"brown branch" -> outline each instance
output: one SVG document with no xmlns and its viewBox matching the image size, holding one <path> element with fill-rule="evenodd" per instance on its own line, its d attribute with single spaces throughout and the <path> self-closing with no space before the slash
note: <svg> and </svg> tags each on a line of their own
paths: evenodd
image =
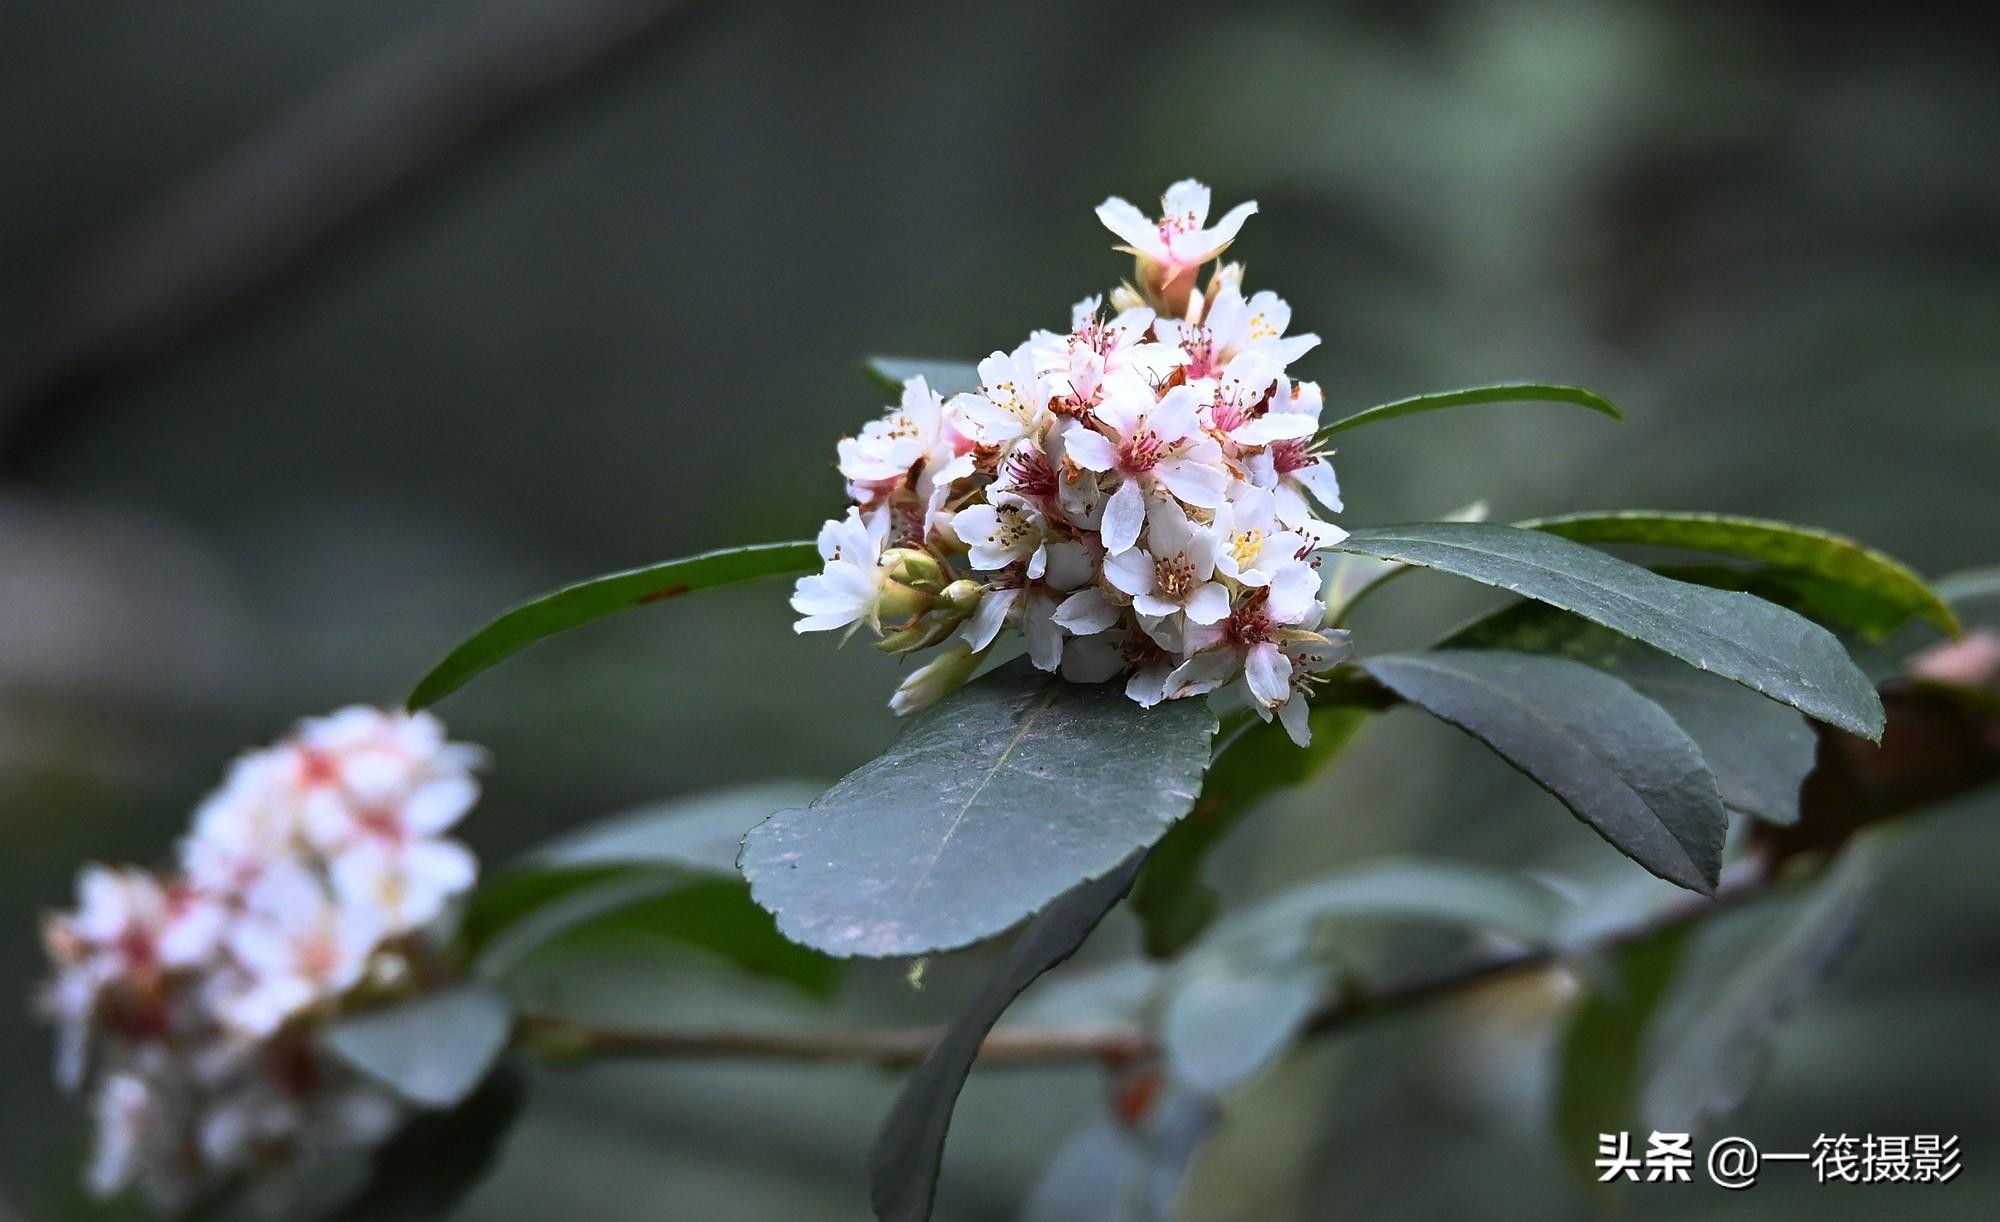
<svg viewBox="0 0 2000 1222">
<path fill-rule="evenodd" d="M 686 0 L 522 0 L 496 13 L 453 11 L 414 30 L 330 81 L 297 106 L 124 224 L 86 246 L 87 254 L 57 282 L 44 357 L 0 388 L 0 443 L 15 449 L 26 433 L 55 423 L 64 404 L 105 375 L 189 335 L 247 297 L 284 277 L 472 147 L 660 35 L 693 6 Z"/>
<path fill-rule="evenodd" d="M 918 1027 L 809 1030 L 783 1029 L 629 1028 L 530 1012 L 520 1018 L 520 1036 L 525 1045 L 555 1060 L 593 1061 L 627 1059 L 761 1059 L 868 1062 L 888 1067 L 908 1067 L 920 1063 L 942 1033 L 941 1027 Z M 1511 974 L 1536 969 L 1569 957 L 1594 955 L 1701 919 L 1766 893 L 1771 888 L 1760 862 L 1748 861 L 1710 897 L 1697 897 L 1575 947 L 1525 950 L 1496 956 L 1370 991 L 1350 991 L 1331 1000 L 1307 1022 L 1307 1034 L 1320 1035 L 1461 994 Z M 1084 1061 L 1124 1065 L 1151 1059 L 1160 1051 L 1149 1029 L 1133 1022 L 1068 1025 L 1004 1024 L 991 1030 L 978 1057 L 982 1064 L 1019 1066 Z"/>
</svg>

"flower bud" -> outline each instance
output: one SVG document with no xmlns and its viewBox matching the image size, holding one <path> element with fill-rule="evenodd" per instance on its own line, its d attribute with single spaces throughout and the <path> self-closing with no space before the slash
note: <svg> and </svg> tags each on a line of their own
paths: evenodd
<svg viewBox="0 0 2000 1222">
<path fill-rule="evenodd" d="M 941 611 L 961 619 L 972 614 L 978 606 L 985 592 L 985 584 L 969 579 L 960 579 L 945 587 L 939 596 L 937 607 Z"/>
<path fill-rule="evenodd" d="M 937 560 L 927 552 L 914 548 L 899 547 L 884 551 L 880 562 L 891 580 L 934 593 L 943 582 L 943 571 Z"/>
<path fill-rule="evenodd" d="M 882 584 L 876 607 L 878 620 L 900 624 L 925 614 L 934 604 L 936 595 L 894 579 L 885 579 Z"/>
<path fill-rule="evenodd" d="M 906 626 L 886 634 L 875 644 L 878 650 L 891 654 L 916 652 L 936 644 L 949 635 L 958 620 L 933 614 L 925 615 Z"/>
<path fill-rule="evenodd" d="M 960 641 L 908 676 L 892 696 L 889 706 L 896 716 L 906 716 L 928 707 L 964 684 L 976 669 L 985 651 L 974 652 L 966 642 Z"/>
</svg>

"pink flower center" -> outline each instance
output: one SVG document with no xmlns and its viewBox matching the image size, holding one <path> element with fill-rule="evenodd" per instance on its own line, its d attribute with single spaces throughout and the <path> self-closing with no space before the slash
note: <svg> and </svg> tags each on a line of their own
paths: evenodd
<svg viewBox="0 0 2000 1222">
<path fill-rule="evenodd" d="M 1039 451 L 1025 448 L 1016 450 L 1008 459 L 1006 465 L 1006 479 L 1011 490 L 1025 497 L 1046 500 L 1056 496 L 1058 489 L 1056 473 L 1046 454 Z"/>
<path fill-rule="evenodd" d="M 1148 427 L 1142 427 L 1118 446 L 1118 455 L 1121 468 L 1129 474 L 1145 474 L 1158 465 L 1169 449 L 1166 443 Z"/>
<path fill-rule="evenodd" d="M 1225 631 L 1230 640 L 1240 646 L 1247 647 L 1272 640 L 1275 635 L 1275 627 L 1266 609 L 1267 591 L 1259 589 L 1234 610 L 1225 624 Z"/>
<path fill-rule="evenodd" d="M 1276 472 L 1281 475 L 1287 475 L 1320 462 L 1320 456 L 1311 449 L 1307 439 L 1286 439 L 1272 443 L 1269 450 Z"/>
</svg>

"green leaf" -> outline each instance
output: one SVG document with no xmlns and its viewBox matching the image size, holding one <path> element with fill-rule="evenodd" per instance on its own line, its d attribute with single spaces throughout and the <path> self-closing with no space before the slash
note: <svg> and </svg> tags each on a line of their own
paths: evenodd
<svg viewBox="0 0 2000 1222">
<path fill-rule="evenodd" d="M 1193 811 L 1167 833 L 1150 855 L 1132 898 L 1132 908 L 1142 922 L 1146 952 L 1155 957 L 1170 956 L 1195 938 L 1213 915 L 1218 903 L 1214 891 L 1200 880 L 1203 867 L 1210 850 L 1265 798 L 1282 789 L 1305 783 L 1327 769 L 1368 720 L 1368 709 L 1325 703 L 1314 705 L 1309 716 L 1311 742 L 1305 749 L 1297 747 L 1278 723 L 1256 721 L 1248 715 L 1218 751 Z"/>
<path fill-rule="evenodd" d="M 1362 668 L 1400 696 L 1473 735 L 1555 796 L 1615 847 L 1661 878 L 1704 893 L 1711 892 L 1718 878 L 1727 820 L 1715 781 L 1694 742 L 1661 708 L 1611 676 L 1567 659 L 1494 651 L 1438 650 L 1419 654 L 1385 655 L 1361 662 Z"/>
<path fill-rule="evenodd" d="M 458 645 L 416 685 L 407 703 L 412 710 L 427 707 L 526 646 L 551 635 L 632 608 L 670 599 L 687 593 L 765 577 L 807 573 L 819 568 L 822 562 L 814 542 L 786 542 L 728 548 L 607 575 L 572 584 L 512 608 Z"/>
<path fill-rule="evenodd" d="M 1582 545 L 1541 532 L 1484 523 L 1432 523 L 1357 530 L 1336 548 L 1429 567 L 1499 587 L 1572 612 L 1742 684 L 1826 722 L 1874 741 L 1880 738 L 1885 714 L 1874 686 L 1830 633 L 1800 616 L 1753 596 L 1674 581 Z"/>
<path fill-rule="evenodd" d="M 1535 603 L 1518 602 L 1453 633 L 1441 649 L 1493 649 L 1567 657 L 1610 673 L 1659 705 L 1694 739 L 1715 776 L 1724 806 L 1774 824 L 1789 825 L 1798 821 L 1801 787 L 1817 762 L 1818 736 L 1803 716 L 1715 675 L 1695 671 L 1659 651 L 1566 612 Z"/>
<path fill-rule="evenodd" d="M 1598 1133 L 1628 1131 L 1639 1127 L 1638 1096 L 1642 1084 L 1641 1067 L 1647 1036 L 1673 981 L 1688 940 L 1687 926 L 1668 929 L 1621 948 L 1598 976 L 1564 1032 L 1557 1064 L 1556 1130 L 1563 1159 L 1595 1183 L 1595 1173 L 1589 1171 Z"/>
<path fill-rule="evenodd" d="M 1718 972 L 1697 958 L 1689 963 L 1673 1006 L 1656 1025 L 1660 1038 L 1649 1047 L 1640 1106 L 1641 1127 L 1662 1131 L 1693 1132 L 1739 1108 L 1757 1081 L 1778 1023 L 1798 1005 L 1851 942 L 1879 878 L 1884 837 L 1880 833 L 1855 837 L 1824 876 L 1779 904 L 1774 912 L 1752 914 L 1757 924 L 1734 944 L 1739 953 Z M 1707 930 L 1711 937 L 1733 931 Z"/>
<path fill-rule="evenodd" d="M 1034 980 L 1069 957 L 1131 886 L 1144 854 L 1136 853 L 1112 870 L 1061 895 L 1023 928 L 992 975 L 965 1008 L 954 1018 L 924 1061 L 913 1071 L 878 1134 L 869 1156 L 871 1195 L 880 1222 L 921 1222 L 929 1217 L 952 1111 L 985 1037 L 1011 1003 Z"/>
<path fill-rule="evenodd" d="M 1159 838 L 1194 802 L 1217 723 L 1202 701 L 1174 701 L 1142 710 L 1116 684 L 1081 685 L 1043 674 L 1022 658 L 962 688 L 916 719 L 885 754 L 848 775 L 806 809 L 782 811 L 749 833 L 740 862 L 757 901 L 775 914 L 786 936 L 835 956 L 908 956 L 961 947 L 1008 929 L 1081 881 L 1102 875 Z"/>
<path fill-rule="evenodd" d="M 460 929 L 460 946 L 481 974 L 496 979 L 527 956 L 557 943 L 681 944 L 712 953 L 748 972 L 781 980 L 815 996 L 829 996 L 839 983 L 839 964 L 782 938 L 769 914 L 751 901 L 747 887 L 735 872 L 734 861 L 744 831 L 775 810 L 810 799 L 821 787 L 807 781 L 781 781 L 726 789 L 654 805 L 600 822 L 548 844 L 493 878 L 476 892 Z"/>
<path fill-rule="evenodd" d="M 1323 440 L 1357 427 L 1403 416 L 1461 406 L 1526 402 L 1565 403 L 1583 407 L 1621 421 L 1625 417 L 1610 401 L 1584 388 L 1561 385 L 1520 382 L 1495 384 L 1419 395 L 1371 407 L 1324 426 L 1316 436 Z"/>
<path fill-rule="evenodd" d="M 1386 918 L 1434 922 L 1496 932 L 1534 945 L 1551 943 L 1568 905 L 1548 886 L 1517 874 L 1453 862 L 1391 859 L 1370 863 L 1278 893 L 1222 921 L 1187 960 L 1170 988 L 1160 1029 L 1168 1066 L 1177 1080 L 1213 1095 L 1242 1085 L 1292 1043 L 1339 977 L 1339 964 L 1322 942 L 1323 928 L 1335 918 Z"/>
<path fill-rule="evenodd" d="M 513 1022 L 512 1009 L 496 989 L 480 984 L 458 985 L 375 1011 L 341 1019 L 323 1034 L 326 1049 L 358 1072 L 424 1109 L 446 1109 L 458 1105 L 483 1081 L 510 1040 Z"/>
<path fill-rule="evenodd" d="M 522 1071 L 504 1060 L 486 1077 L 477 1090 L 449 1111 L 420 1113 L 373 1154 L 367 1186 L 327 1222 L 432 1222 L 447 1215 L 482 1180 L 524 1104 L 525 1092 Z"/>
<path fill-rule="evenodd" d="M 1915 614 L 1955 637 L 1962 631 L 1948 603 L 1915 573 L 1892 557 L 1839 534 L 1778 521 L 1729 515 L 1677 512 L 1620 511 L 1570 515 L 1522 522 L 1517 524 L 1587 544 L 1628 543 L 1702 551 L 1758 561 L 1785 571 L 1817 577 L 1854 591 L 1860 604 L 1875 607 L 1872 622 L 1862 625 L 1874 635 L 1884 635 Z"/>
<path fill-rule="evenodd" d="M 1410 566 L 1351 553 L 1334 553 L 1322 558 L 1322 600 L 1326 607 L 1325 623 L 1336 627 L 1344 624 L 1355 606 L 1377 586 L 1391 577 L 1408 570 Z M 1484 500 L 1473 502 L 1445 515 L 1438 520 L 1480 522 L 1486 520 L 1489 514 L 1488 504 Z"/>
<path fill-rule="evenodd" d="M 931 390 L 946 398 L 958 393 L 978 391 L 980 384 L 976 363 L 917 358 L 875 356 L 867 359 L 865 367 L 870 376 L 887 390 L 900 394 L 906 379 L 923 376 Z"/>
</svg>

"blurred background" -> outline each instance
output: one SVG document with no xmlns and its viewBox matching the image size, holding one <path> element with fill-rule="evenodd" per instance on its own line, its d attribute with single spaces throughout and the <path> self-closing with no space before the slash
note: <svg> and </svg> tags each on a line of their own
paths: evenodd
<svg viewBox="0 0 2000 1222">
<path fill-rule="evenodd" d="M 13 1 L 0 11 L 0 998 L 0 1208 L 26 1219 L 136 1217 L 80 1198 L 81 1115 L 49 1087 L 47 1035 L 30 1016 L 38 912 L 65 902 L 82 859 L 158 861 L 233 752 L 340 702 L 394 699 L 455 640 L 506 604 L 566 580 L 723 544 L 803 536 L 842 504 L 831 445 L 882 405 L 857 363 L 869 351 L 970 358 L 1012 343 L 1128 272 L 1089 210 L 1113 192 L 1143 203 L 1188 174 L 1262 206 L 1232 253 L 1326 342 L 1300 365 L 1338 410 L 1466 383 L 1527 377 L 1592 385 L 1628 409 L 1627 427 L 1557 406 L 1455 413 L 1355 433 L 1339 459 L 1351 526 L 1432 516 L 1483 496 L 1501 519 L 1600 507 L 1705 508 L 1803 520 L 1862 536 L 1931 575 L 2000 560 L 2000 30 L 1981 6 L 1499 0 L 985 5 L 364 0 L 338 5 Z M 761 584 L 628 616 L 542 644 L 444 703 L 441 714 L 498 759 L 466 836 L 490 863 L 577 821 L 646 799 L 777 774 L 835 777 L 887 744 L 895 661 L 791 634 L 782 584 Z M 1627 1217 L 1989 1218 L 2000 1208 L 2000 1060 L 1987 1031 L 2000 998 L 2000 911 L 1991 900 L 2000 803 L 1989 795 L 1914 826 L 1857 949 L 1784 1033 L 1767 1082 L 1733 1131 L 1799 1150 L 1821 1131 L 1960 1134 L 1966 1170 L 1946 1188 L 1818 1188 L 1805 1173 L 1734 1195 L 1699 1184 L 1628 1193 Z M 1193 1217 L 1582 1218 L 1589 1156 L 1548 1136 L 1543 1038 L 1562 989 L 1522 987 L 1316 1049 L 1257 1090 L 1246 1124 L 1196 1168 Z M 495 1175 L 458 1218 L 865 1218 L 862 1152 L 896 1080 L 865 1068 L 685 1066 L 549 1074 Z M 1336 772 L 1228 841 L 1219 869 L 1233 897 L 1410 847 L 1615 880 L 1637 872 L 1495 759 L 1411 713 L 1372 725 Z M 655 948 L 609 971 L 554 971 L 534 987 L 579 1012 L 724 1021 L 922 1021 L 946 1013 L 980 975 L 982 953 L 934 964 L 920 994 L 894 965 L 855 973 L 831 1011 Z M 1101 1111 L 1106 1083 L 1083 1069 L 977 1074 L 954 1127 L 940 1217 L 1011 1219 L 1060 1141 Z M 1481 605 L 1456 583 L 1421 577 L 1381 597 L 1359 624 L 1364 649 L 1406 645 Z M 1136 945 L 1121 915 L 1088 948 L 1102 960 Z"/>
</svg>

